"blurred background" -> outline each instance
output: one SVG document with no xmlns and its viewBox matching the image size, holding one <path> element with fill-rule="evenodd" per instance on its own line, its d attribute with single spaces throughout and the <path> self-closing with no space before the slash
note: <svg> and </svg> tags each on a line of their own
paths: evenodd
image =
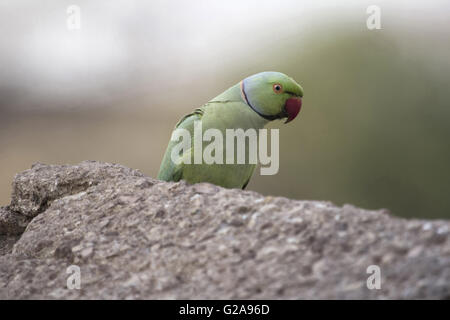
<svg viewBox="0 0 450 320">
<path fill-rule="evenodd" d="M 274 176 L 261 176 L 256 172 L 248 188 L 268 195 L 277 195 L 300 199 L 328 200 L 340 205 L 348 203 L 371 209 L 386 208 L 399 217 L 450 218 L 450 1 L 300 1 L 144 1 L 121 0 L 71 1 L 57 0 L 0 0 L 0 206 L 9 203 L 13 176 L 36 162 L 53 164 L 74 163 L 89 159 L 123 164 L 155 177 L 173 127 L 181 116 L 206 102 L 248 75 L 269 70 L 284 72 L 298 81 L 305 90 L 303 109 L 296 120 L 285 126 L 279 121 L 269 126 L 280 129 L 280 172 Z M 381 8 L 381 30 L 368 30 L 366 23 L 368 6 L 374 4 Z M 66 25 L 73 14 L 66 12 L 71 4 L 80 7 L 80 29 L 71 29 Z"/>
</svg>

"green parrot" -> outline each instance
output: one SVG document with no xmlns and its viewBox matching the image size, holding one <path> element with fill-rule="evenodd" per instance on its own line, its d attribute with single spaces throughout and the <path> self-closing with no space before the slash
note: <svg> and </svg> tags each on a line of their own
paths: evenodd
<svg viewBox="0 0 450 320">
<path fill-rule="evenodd" d="M 194 131 L 194 123 L 201 122 L 203 132 L 208 129 L 218 129 L 225 136 L 225 129 L 241 129 L 246 130 L 252 128 L 258 132 L 269 122 L 278 119 L 287 118 L 286 123 L 292 121 L 300 111 L 302 103 L 303 89 L 297 82 L 287 75 L 277 72 L 262 72 L 246 78 L 233 86 L 191 113 L 183 117 L 176 125 L 174 129 L 186 129 L 193 137 Z M 202 182 L 207 182 L 227 188 L 240 188 L 245 189 L 257 165 L 249 163 L 240 164 L 216 163 L 208 164 L 204 163 L 196 164 L 192 161 L 187 161 L 177 164 L 171 158 L 172 150 L 178 142 L 170 140 L 158 174 L 158 179 L 166 181 L 175 181 L 184 180 L 192 184 Z M 184 160 L 188 158 L 193 159 L 194 145 L 192 140 L 192 148 L 180 155 Z"/>
</svg>

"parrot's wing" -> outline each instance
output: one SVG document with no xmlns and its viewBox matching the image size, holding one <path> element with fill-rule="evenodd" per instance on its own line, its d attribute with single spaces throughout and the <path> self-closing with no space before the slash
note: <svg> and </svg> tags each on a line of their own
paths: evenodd
<svg viewBox="0 0 450 320">
<path fill-rule="evenodd" d="M 183 163 L 176 165 L 171 158 L 172 148 L 179 142 L 175 141 L 170 141 L 163 159 L 158 176 L 158 180 L 170 181 L 174 181 L 176 182 L 182 179 L 183 171 Z M 187 129 L 190 133 L 191 137 L 193 137 L 194 131 L 194 122 L 200 120 L 201 120 L 204 112 L 202 108 L 198 108 L 191 113 L 185 116 L 176 124 L 175 129 Z M 183 158 L 190 157 L 192 148 L 184 154 L 183 153 Z"/>
<path fill-rule="evenodd" d="M 252 165 L 252 170 L 251 168 L 250 174 L 248 178 L 244 184 L 242 188 L 243 190 L 246 189 L 247 186 L 251 178 L 256 167 L 256 165 Z"/>
<path fill-rule="evenodd" d="M 179 128 L 183 128 L 189 130 L 192 136 L 194 128 L 194 121 L 201 120 L 202 117 L 204 113 L 204 108 L 202 107 L 203 108 L 198 108 L 193 111 L 192 113 L 188 114 L 181 118 L 177 124 L 176 123 L 175 129 Z"/>
</svg>

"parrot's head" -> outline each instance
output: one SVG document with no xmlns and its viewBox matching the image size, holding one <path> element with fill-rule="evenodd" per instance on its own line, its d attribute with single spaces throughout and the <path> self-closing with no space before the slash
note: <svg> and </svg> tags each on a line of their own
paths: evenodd
<svg viewBox="0 0 450 320">
<path fill-rule="evenodd" d="M 241 92 L 244 100 L 252 109 L 262 117 L 270 121 L 272 120 L 286 118 L 286 123 L 292 121 L 299 113 L 302 105 L 303 89 L 297 82 L 290 77 L 282 73 L 276 72 L 262 72 L 248 77 L 241 81 Z"/>
</svg>

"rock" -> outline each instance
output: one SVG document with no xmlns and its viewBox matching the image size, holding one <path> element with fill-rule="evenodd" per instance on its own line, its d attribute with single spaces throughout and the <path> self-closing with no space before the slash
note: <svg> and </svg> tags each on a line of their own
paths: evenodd
<svg viewBox="0 0 450 320">
<path fill-rule="evenodd" d="M 14 212 L 10 211 L 8 207 L 0 207 L 0 255 L 8 253 L 11 251 L 13 246 L 25 229 L 27 225 L 31 219 L 21 214 Z"/>
<path fill-rule="evenodd" d="M 446 299 L 450 298 L 450 221 L 401 220 L 383 211 L 368 211 L 348 205 L 341 208 L 326 202 L 293 200 L 277 197 L 265 197 L 254 192 L 222 188 L 207 184 L 165 183 L 145 176 L 140 172 L 118 165 L 94 162 L 84 162 L 76 166 L 39 164 L 15 177 L 11 205 L 0 209 L 0 299 L 126 299 L 195 299 Z M 371 289 L 367 287 L 368 268 L 373 265 L 379 266 L 381 274 L 381 289 Z M 81 289 L 69 289 L 66 283 L 78 266 L 80 271 Z"/>
<path fill-rule="evenodd" d="M 16 212 L 10 211 L 8 207 L 0 207 L 0 235 L 21 235 L 24 231 L 27 225 L 31 219 L 24 215 Z"/>
<path fill-rule="evenodd" d="M 108 179 L 128 176 L 143 177 L 143 174 L 125 167 L 116 165 L 100 165 L 90 161 L 86 161 L 76 166 L 49 166 L 38 163 L 34 164 L 31 169 L 17 175 L 14 180 L 13 185 L 12 199 L 10 209 L 21 213 L 26 216 L 33 217 L 45 210 L 51 203 L 54 200 L 68 195 L 77 194 L 90 187 Z"/>
</svg>

